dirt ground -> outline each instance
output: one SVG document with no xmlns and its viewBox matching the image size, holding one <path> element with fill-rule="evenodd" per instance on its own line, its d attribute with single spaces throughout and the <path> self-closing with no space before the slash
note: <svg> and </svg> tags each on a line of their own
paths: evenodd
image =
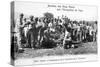
<svg viewBox="0 0 100 67">
<path fill-rule="evenodd" d="M 50 49 L 37 49 L 35 50 L 30 48 L 26 48 L 23 50 L 26 50 L 22 53 L 15 54 L 15 55 L 17 59 L 20 58 L 31 58 L 38 57 L 42 56 L 40 57 L 45 56 L 59 55 L 66 55 L 64 54 L 69 55 L 69 54 L 73 55 L 86 54 L 97 54 L 97 43 L 95 42 L 90 42 L 86 43 L 79 44 L 77 45 L 82 45 L 77 48 L 74 48 L 66 49 L 58 47 Z"/>
</svg>

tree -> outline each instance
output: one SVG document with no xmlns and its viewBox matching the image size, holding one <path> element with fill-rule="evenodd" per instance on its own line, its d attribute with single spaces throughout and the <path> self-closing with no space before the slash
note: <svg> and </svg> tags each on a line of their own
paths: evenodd
<svg viewBox="0 0 100 67">
<path fill-rule="evenodd" d="M 46 12 L 45 14 L 44 12 L 44 17 L 47 18 L 54 18 L 54 15 L 51 13 Z"/>
</svg>

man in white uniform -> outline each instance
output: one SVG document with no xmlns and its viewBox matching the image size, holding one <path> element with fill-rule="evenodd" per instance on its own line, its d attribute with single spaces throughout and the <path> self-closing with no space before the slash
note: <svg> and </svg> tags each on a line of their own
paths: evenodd
<svg viewBox="0 0 100 67">
<path fill-rule="evenodd" d="M 20 19 L 17 19 L 15 22 L 15 33 L 16 31 L 15 35 L 17 38 L 18 49 L 22 49 L 21 42 L 21 36 L 20 27 L 21 29 L 24 25 L 25 24 L 21 25 L 21 23 Z M 22 13 L 20 16 L 21 18 Z M 23 18 L 21 19 L 23 20 Z M 24 21 L 22 21 L 22 22 L 23 22 Z"/>
</svg>

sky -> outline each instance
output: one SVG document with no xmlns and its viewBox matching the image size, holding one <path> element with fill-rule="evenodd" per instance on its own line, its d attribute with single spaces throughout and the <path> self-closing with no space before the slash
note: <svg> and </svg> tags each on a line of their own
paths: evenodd
<svg viewBox="0 0 100 67">
<path fill-rule="evenodd" d="M 36 3 L 32 2 L 20 1 L 15 1 L 15 16 L 18 16 L 19 13 L 23 13 L 27 15 L 34 15 L 36 17 L 42 17 L 44 13 L 49 12 L 49 13 L 53 13 L 54 15 L 54 17 L 61 16 L 63 15 L 66 16 L 72 20 L 80 20 L 93 21 L 97 20 L 97 7 L 95 6 L 90 6 L 82 5 L 78 5 L 64 4 L 49 3 Z M 68 11 L 69 9 L 76 10 L 77 8 L 77 11 Z M 60 5 L 61 7 L 62 8 L 56 6 Z M 69 6 L 72 6 L 72 8 L 69 8 Z M 59 9 L 60 9 L 60 11 L 56 10 Z M 65 6 L 65 7 L 63 7 L 61 6 Z M 49 8 L 48 6 L 49 4 Z M 66 9 L 66 5 L 67 7 Z M 53 5 L 55 6 L 52 6 Z M 66 10 L 63 10 L 64 9 Z M 79 11 L 80 10 L 82 11 Z"/>
</svg>

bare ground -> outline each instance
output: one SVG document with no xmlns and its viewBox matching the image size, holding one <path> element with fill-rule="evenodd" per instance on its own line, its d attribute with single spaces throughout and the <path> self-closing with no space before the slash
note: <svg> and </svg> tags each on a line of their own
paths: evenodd
<svg viewBox="0 0 100 67">
<path fill-rule="evenodd" d="M 59 55 L 66 55 L 64 54 L 69 55 L 69 54 L 73 55 L 86 54 L 97 54 L 97 43 L 95 42 L 90 42 L 86 43 L 79 44 L 77 45 L 82 45 L 77 48 L 74 48 L 66 49 L 58 47 L 50 49 L 36 49 L 36 50 L 29 48 L 25 48 L 25 51 L 23 53 L 15 54 L 16 58 L 31 58 L 38 57 L 42 56 L 40 57 L 45 56 Z"/>
</svg>

